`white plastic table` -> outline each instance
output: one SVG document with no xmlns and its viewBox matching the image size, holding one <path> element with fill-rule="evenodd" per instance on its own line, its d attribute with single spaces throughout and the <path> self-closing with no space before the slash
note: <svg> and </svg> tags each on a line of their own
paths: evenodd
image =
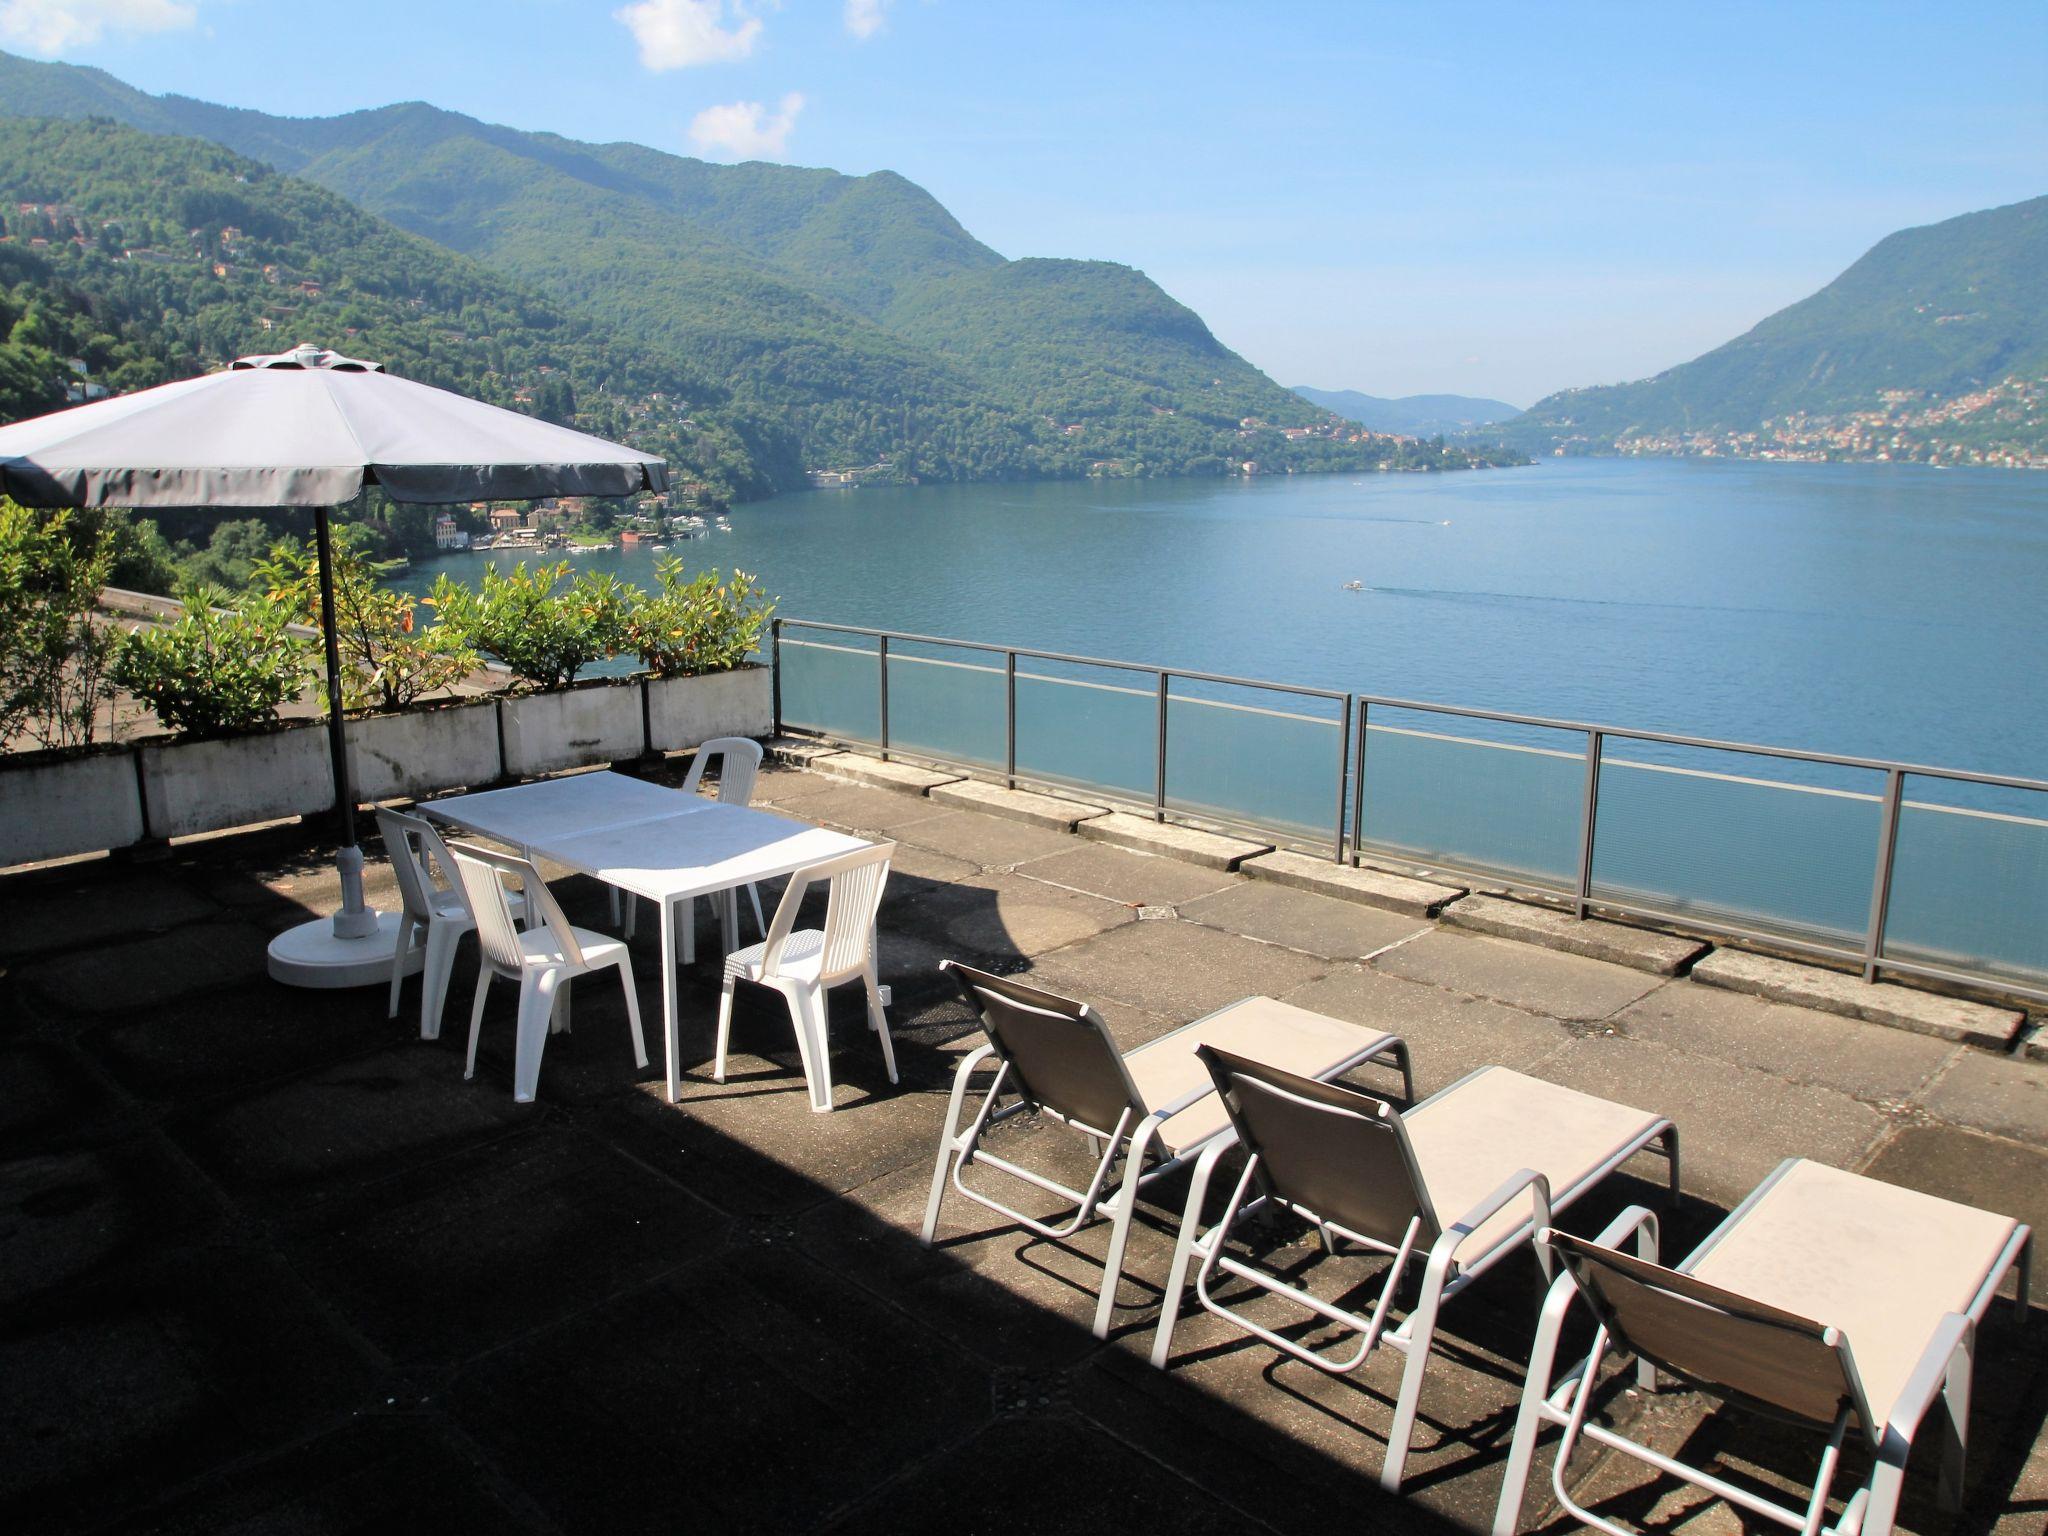
<svg viewBox="0 0 2048 1536">
<path fill-rule="evenodd" d="M 739 886 L 786 874 L 823 859 L 870 846 L 865 841 L 763 810 L 724 804 L 605 771 L 422 804 L 421 811 L 462 829 L 508 843 L 655 903 L 660 917 L 667 1097 L 673 1103 L 679 1092 L 677 991 L 679 913 L 692 899 L 732 892 Z M 736 948 L 736 908 L 721 902 L 725 950 Z"/>
</svg>

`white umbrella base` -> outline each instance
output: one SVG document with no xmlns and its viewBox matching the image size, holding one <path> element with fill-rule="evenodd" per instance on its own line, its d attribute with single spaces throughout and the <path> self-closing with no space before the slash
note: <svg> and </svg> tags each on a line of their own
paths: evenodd
<svg viewBox="0 0 2048 1536">
<path fill-rule="evenodd" d="M 359 938 L 336 938 L 332 917 L 320 916 L 276 935 L 268 947 L 268 966 L 271 977 L 282 984 L 315 989 L 337 989 L 389 984 L 401 915 L 394 913 L 378 913 L 376 932 Z M 405 974 L 417 973 L 423 962 L 424 950 L 416 946 L 404 959 Z"/>
</svg>

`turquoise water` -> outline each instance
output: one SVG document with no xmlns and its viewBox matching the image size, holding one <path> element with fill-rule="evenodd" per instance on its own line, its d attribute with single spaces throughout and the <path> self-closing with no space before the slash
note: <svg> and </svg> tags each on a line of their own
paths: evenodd
<svg viewBox="0 0 2048 1536">
<path fill-rule="evenodd" d="M 1552 460 L 1531 468 L 1476 473 L 877 489 L 799 494 L 733 511 L 734 532 L 674 547 L 689 561 L 752 570 L 778 595 L 785 615 L 1103 656 L 1444 703 L 2037 777 L 2048 776 L 2048 711 L 2042 692 L 2048 637 L 2048 476 L 1893 466 Z M 618 550 L 579 556 L 576 563 L 650 582 L 656 555 Z M 439 570 L 471 575 L 490 557 L 459 555 L 412 572 L 420 588 Z"/>
</svg>

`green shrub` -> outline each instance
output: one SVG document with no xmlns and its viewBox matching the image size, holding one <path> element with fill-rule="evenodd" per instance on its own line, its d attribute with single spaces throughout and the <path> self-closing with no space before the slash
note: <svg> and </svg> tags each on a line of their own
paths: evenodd
<svg viewBox="0 0 2048 1536">
<path fill-rule="evenodd" d="M 656 677 L 674 677 L 729 670 L 742 664 L 757 645 L 775 605 L 749 574 L 735 570 L 730 581 L 721 584 L 716 573 L 708 570 L 686 580 L 682 560 L 672 557 L 658 565 L 659 588 L 653 593 L 637 592 L 624 618 L 625 642 Z"/>
<path fill-rule="evenodd" d="M 90 745 L 106 690 L 108 665 L 118 644 L 118 630 L 93 620 L 98 597 L 115 562 L 114 544 L 101 526 L 75 524 L 68 512 L 37 513 L 0 498 L 0 744 L 23 734 L 44 748 Z"/>
<path fill-rule="evenodd" d="M 417 626 L 413 599 L 377 584 L 397 562 L 378 563 L 367 554 L 356 528 L 343 528 L 335 542 L 333 561 L 338 646 L 343 664 L 343 707 L 379 706 L 392 710 L 457 682 L 477 667 L 478 658 L 447 625 Z M 253 567 L 256 587 L 284 607 L 298 622 L 320 628 L 322 612 L 317 549 L 284 539 Z"/>
<path fill-rule="evenodd" d="M 618 654 L 624 647 L 624 618 L 638 592 L 612 576 L 587 571 L 571 578 L 567 561 L 530 570 L 522 561 L 508 574 L 488 567 L 474 590 L 441 575 L 429 600 L 452 641 L 493 655 L 518 677 L 544 692 L 570 687 L 582 667 Z"/>
<path fill-rule="evenodd" d="M 292 615 L 283 604 L 259 597 L 244 597 L 232 611 L 224 606 L 233 599 L 217 589 L 201 588 L 186 595 L 184 616 L 169 624 L 140 627 L 126 637 L 115 658 L 113 679 L 151 708 L 165 728 L 196 737 L 220 736 L 274 722 L 280 705 L 298 696 L 314 675 L 317 643 L 289 633 Z"/>
</svg>

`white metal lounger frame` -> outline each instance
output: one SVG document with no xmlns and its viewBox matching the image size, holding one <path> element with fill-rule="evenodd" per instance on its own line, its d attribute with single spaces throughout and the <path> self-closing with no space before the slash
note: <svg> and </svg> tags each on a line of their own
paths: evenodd
<svg viewBox="0 0 2048 1536">
<path fill-rule="evenodd" d="M 1449 1225 L 1441 1223 L 1431 1203 L 1400 1112 L 1382 1098 L 1351 1086 L 1305 1079 L 1205 1046 L 1199 1052 L 1215 1073 L 1237 1133 L 1209 1144 L 1196 1164 L 1150 1359 L 1154 1366 L 1165 1370 L 1192 1260 L 1200 1258 L 1195 1284 L 1200 1306 L 1299 1360 L 1331 1374 L 1349 1374 L 1361 1368 L 1381 1343 L 1407 1356 L 1379 1483 L 1389 1492 L 1399 1492 L 1441 1305 L 1533 1238 L 1550 1220 L 1640 1152 L 1654 1149 L 1668 1160 L 1670 1199 L 1675 1206 L 1679 1190 L 1679 1133 L 1669 1120 L 1656 1118 L 1566 1190 L 1553 1191 L 1545 1174 L 1522 1167 Z M 1232 1093 L 1240 1075 L 1257 1084 L 1257 1090 L 1304 1109 L 1367 1124 L 1393 1137 L 1397 1157 L 1408 1173 L 1408 1190 L 1386 1193 L 1412 1211 L 1400 1240 L 1391 1243 L 1340 1224 L 1267 1188 L 1257 1152 L 1249 1156 L 1221 1218 L 1204 1235 L 1199 1216 L 1221 1156 L 1241 1144 L 1252 1145 Z M 1338 1237 L 1393 1257 L 1370 1315 L 1349 1312 L 1223 1253 L 1234 1224 L 1269 1205 L 1290 1211 L 1316 1227 L 1326 1253 L 1336 1255 Z M 1349 1358 L 1332 1359 L 1264 1327 L 1213 1298 L 1208 1287 L 1219 1269 L 1361 1335 Z M 1460 1258 L 1465 1239 L 1492 1216 L 1526 1196 L 1532 1215 L 1476 1254 Z M 1410 1262 L 1424 1249 L 1427 1255 L 1417 1305 L 1397 1326 L 1390 1326 L 1389 1309 Z M 1430 1097 L 1445 1098 L 1492 1069 L 1484 1066 Z M 1552 1259 L 1539 1248 L 1538 1258 L 1548 1279 Z"/>
<path fill-rule="evenodd" d="M 2031 1230 L 2020 1225 L 1964 1313 L 1948 1313 L 1931 1336 L 1889 1419 L 1881 1422 L 1866 1399 L 1847 1341 L 1836 1328 L 1820 1329 L 1820 1340 L 1840 1355 L 1850 1391 L 1830 1426 L 1807 1507 L 1796 1509 L 1670 1457 L 1603 1425 L 1588 1415 L 1603 1359 L 1613 1343 L 1606 1325 L 1598 1326 L 1588 1355 L 1560 1377 L 1555 1375 L 1556 1355 L 1567 1312 L 1584 1295 L 1571 1272 L 1557 1274 L 1542 1311 L 1493 1528 L 1493 1536 L 1515 1536 L 1541 1427 L 1547 1422 L 1564 1428 L 1550 1474 L 1553 1493 L 1571 1516 L 1609 1536 L 1636 1534 L 1578 1505 L 1565 1486 L 1570 1458 L 1580 1437 L 1619 1452 L 1763 1518 L 1810 1536 L 1891 1536 L 1911 1445 L 1922 1419 L 1940 1398 L 1946 1426 L 1938 1496 L 1947 1509 L 1960 1507 L 1976 1331 L 2009 1270 L 2017 1268 L 2015 1304 L 2025 1313 L 2031 1264 Z M 1874 1459 L 1870 1479 L 1848 1499 L 1836 1524 L 1826 1527 L 1827 1502 L 1850 1428 L 1858 1428 Z M 1601 1248 L 1618 1249 L 1633 1236 L 1641 1260 L 1657 1263 L 1657 1218 L 1641 1206 L 1631 1206 L 1593 1241 Z M 1799 1159 L 1788 1159 L 1752 1192 L 1674 1272 L 1685 1276 L 1732 1230 Z M 1638 1357 L 1637 1383 L 1645 1393 L 1657 1389 L 1657 1367 Z M 1555 1237 L 1547 1231 L 1537 1234 L 1541 1253 Z"/>
<path fill-rule="evenodd" d="M 991 1041 L 969 1054 L 957 1069 L 920 1236 L 927 1247 L 933 1243 L 948 1178 L 956 1192 L 1049 1240 L 1064 1241 L 1101 1214 L 1112 1218 L 1112 1234 L 1093 1323 L 1095 1337 L 1108 1337 L 1137 1197 L 1147 1185 L 1184 1167 L 1200 1148 L 1170 1153 L 1156 1139 L 1164 1122 L 1215 1091 L 1205 1083 L 1163 1106 L 1147 1111 L 1111 1036 L 1090 1007 L 947 960 L 940 968 L 953 975 L 982 1016 Z M 1021 1094 L 1013 1104 L 996 1107 L 1014 1070 L 1001 1042 L 1001 1026 L 989 1020 L 990 997 L 1026 1015 L 1067 1022 L 1098 1034 L 1105 1059 L 1114 1065 L 1125 1106 L 1111 1125 L 1102 1127 Z M 991 1126 L 1035 1108 L 1073 1127 L 1102 1148 L 1087 1189 L 1078 1190 L 984 1150 L 979 1141 Z M 962 1169 L 976 1161 L 1074 1203 L 1066 1218 L 1056 1224 L 1034 1218 L 964 1183 Z M 1375 1037 L 1373 1046 L 1337 1069 L 1344 1072 L 1375 1059 L 1402 1072 L 1405 1092 L 1413 1089 L 1406 1043 Z M 960 1127 L 963 1104 L 975 1071 L 992 1062 L 996 1070 L 977 1114 L 964 1131 Z M 1126 1168 L 1120 1188 L 1104 1199 L 1104 1191 L 1120 1154 Z"/>
</svg>

